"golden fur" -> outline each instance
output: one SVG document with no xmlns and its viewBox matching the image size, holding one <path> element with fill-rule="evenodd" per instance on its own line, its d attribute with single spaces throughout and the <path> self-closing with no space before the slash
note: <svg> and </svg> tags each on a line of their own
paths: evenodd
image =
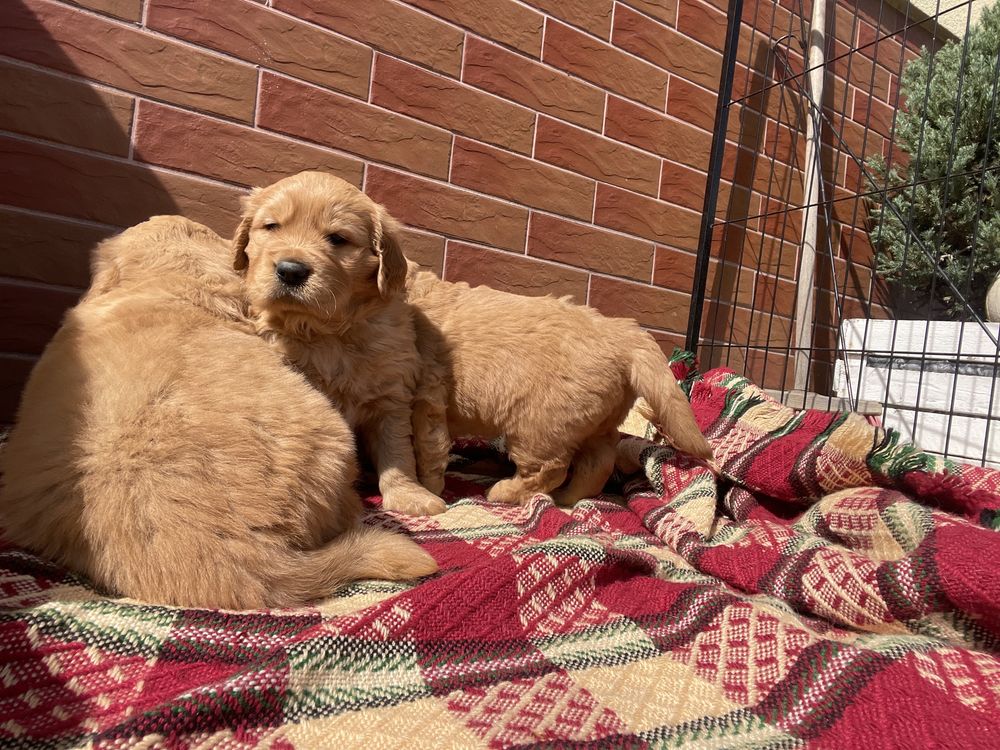
<svg viewBox="0 0 1000 750">
<path fill-rule="evenodd" d="M 362 505 L 352 487 L 356 472 L 352 433 L 336 410 L 256 336 L 245 314 L 240 280 L 231 267 L 231 247 L 208 229 L 179 217 L 155 217 L 101 244 L 96 252 L 93 285 L 42 354 L 24 392 L 17 423 L 1 458 L 0 522 L 10 540 L 88 575 L 96 584 L 135 599 L 171 605 L 237 608 L 295 605 L 324 596 L 341 583 L 364 577 L 404 579 L 432 573 L 437 565 L 416 544 L 400 535 L 357 525 Z"/>
<path fill-rule="evenodd" d="M 349 183 L 321 172 L 303 172 L 253 192 L 245 201 L 243 218 L 234 238 L 234 267 L 245 274 L 245 289 L 257 321 L 258 332 L 335 404 L 357 432 L 378 474 L 384 508 L 414 514 L 432 514 L 445 510 L 445 503 L 418 483 L 413 457 L 411 408 L 420 365 L 415 345 L 412 315 L 401 294 L 407 268 L 398 240 L 399 227 L 386 211 Z M 280 275 L 281 266 L 292 263 L 309 274 L 305 280 L 291 287 Z"/>
<path fill-rule="evenodd" d="M 411 265 L 407 281 L 407 298 L 415 309 L 416 328 L 425 365 L 414 413 L 415 452 L 420 480 L 433 491 L 442 486 L 452 436 L 506 437 L 508 453 L 517 468 L 515 476 L 493 485 L 487 496 L 493 501 L 521 504 L 536 493 L 549 493 L 562 505 L 599 494 L 613 470 L 619 434 L 617 428 L 639 395 L 648 402 L 651 419 L 677 448 L 698 458 L 711 459 L 711 449 L 697 426 L 690 405 L 677 384 L 657 343 L 631 320 L 604 317 L 592 309 L 551 297 L 533 298 L 442 280 Z"/>
</svg>

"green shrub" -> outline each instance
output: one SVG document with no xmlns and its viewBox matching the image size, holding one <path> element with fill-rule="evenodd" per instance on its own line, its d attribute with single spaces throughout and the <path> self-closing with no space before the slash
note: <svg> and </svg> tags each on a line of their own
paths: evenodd
<svg viewBox="0 0 1000 750">
<path fill-rule="evenodd" d="M 998 185 L 1000 162 L 1000 106 L 993 108 L 994 83 L 1000 46 L 1000 4 L 983 12 L 980 23 L 971 29 L 965 41 L 949 42 L 933 55 L 926 49 L 904 69 L 901 79 L 902 106 L 897 113 L 894 152 L 902 148 L 910 157 L 909 166 L 887 165 L 881 156 L 869 160 L 867 165 L 880 186 L 888 184 L 887 200 L 896 208 L 898 215 L 881 202 L 882 196 L 876 196 L 871 216 L 871 238 L 877 250 L 877 272 L 887 281 L 931 298 L 931 290 L 953 317 L 968 318 L 967 312 L 939 274 L 947 275 L 981 316 L 987 287 L 1000 268 L 1000 191 Z M 909 234 L 907 225 L 933 256 L 929 259 Z M 929 183 L 912 187 L 912 183 L 930 179 Z M 869 182 L 862 191 L 876 189 Z"/>
</svg>

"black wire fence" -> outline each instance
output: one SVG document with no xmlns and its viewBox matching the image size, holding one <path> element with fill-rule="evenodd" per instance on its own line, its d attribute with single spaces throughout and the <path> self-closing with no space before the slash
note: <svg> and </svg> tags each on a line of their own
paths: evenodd
<svg viewBox="0 0 1000 750">
<path fill-rule="evenodd" d="M 1000 271 L 1000 113 L 996 105 L 1000 75 L 1000 6 L 984 1 L 940 2 L 930 8 L 896 0 L 771 1 L 731 2 L 688 337 L 703 366 L 726 366 L 748 376 L 788 405 L 855 410 L 900 431 L 927 451 L 960 461 L 1000 467 L 1000 324 L 1000 283 L 990 295 L 992 281 Z"/>
</svg>

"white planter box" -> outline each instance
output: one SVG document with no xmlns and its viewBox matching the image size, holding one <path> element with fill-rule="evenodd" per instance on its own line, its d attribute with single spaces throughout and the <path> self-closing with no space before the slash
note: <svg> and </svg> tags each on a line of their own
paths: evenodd
<svg viewBox="0 0 1000 750">
<path fill-rule="evenodd" d="M 876 401 L 884 405 L 883 422 L 926 451 L 961 461 L 1000 467 L 1000 355 L 997 346 L 979 324 L 944 321 L 879 320 L 849 319 L 842 323 L 840 333 L 840 352 L 835 371 L 835 390 L 838 397 Z M 1000 341 L 1000 324 L 988 324 L 989 331 Z"/>
</svg>

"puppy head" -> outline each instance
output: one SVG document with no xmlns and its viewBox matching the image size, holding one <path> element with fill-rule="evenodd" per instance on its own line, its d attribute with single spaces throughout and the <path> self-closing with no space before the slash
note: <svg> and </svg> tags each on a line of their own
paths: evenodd
<svg viewBox="0 0 1000 750">
<path fill-rule="evenodd" d="M 346 181 L 321 172 L 303 172 L 262 189 L 256 189 L 243 200 L 243 217 L 234 238 L 234 269 L 244 273 L 246 293 L 253 306 L 260 311 L 310 318 L 321 324 L 344 319 L 362 302 L 380 296 L 386 299 L 402 288 L 406 273 L 406 262 L 398 242 L 399 226 L 384 209 Z"/>
</svg>

